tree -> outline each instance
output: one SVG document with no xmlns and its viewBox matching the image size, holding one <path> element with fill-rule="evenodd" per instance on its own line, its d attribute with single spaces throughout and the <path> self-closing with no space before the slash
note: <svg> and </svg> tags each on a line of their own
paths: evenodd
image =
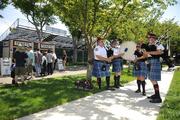
<svg viewBox="0 0 180 120">
<path fill-rule="evenodd" d="M 55 7 L 55 10 L 54 10 L 59 17 L 62 22 L 66 24 L 65 25 L 69 27 L 69 30 L 72 36 L 73 44 L 73 62 L 76 63 L 77 61 L 77 49 L 80 39 L 82 39 L 82 32 L 79 26 L 81 26 L 80 20 L 81 22 L 80 18 L 77 13 L 81 11 L 80 10 L 78 6 L 81 6 L 78 4 L 80 3 L 75 1 L 69 0 L 71 1 L 64 0 L 60 0 L 62 1 L 49 1 L 52 2 Z M 73 6 L 69 5 L 71 4 L 75 5 Z M 82 45 L 82 42 L 81 43 Z"/>
<path fill-rule="evenodd" d="M 52 7 L 47 0 L 12 0 L 12 2 L 15 7 L 20 9 L 22 13 L 24 13 L 26 16 L 29 22 L 35 26 L 39 41 L 41 42 L 43 39 L 43 28 L 46 24 L 47 25 L 55 23 L 55 18 L 53 16 L 54 12 L 52 8 Z"/>
<path fill-rule="evenodd" d="M 0 0 L 0 10 L 2 10 L 7 6 L 8 2 L 8 0 Z M 0 19 L 1 18 L 4 16 L 0 15 Z"/>
<path fill-rule="evenodd" d="M 136 28 L 131 26 L 134 22 L 133 21 L 137 21 L 141 23 L 146 20 L 145 17 L 150 16 L 154 14 L 153 11 L 156 12 L 166 6 L 175 1 L 171 0 L 165 0 L 164 2 L 151 0 L 141 2 L 137 0 L 130 1 L 132 0 L 67 0 L 69 1 L 63 0 L 59 1 L 55 0 L 50 1 L 53 5 L 57 14 L 55 14 L 67 22 L 68 21 L 67 27 L 68 26 L 73 26 L 76 28 L 81 30 L 86 43 L 86 46 L 88 50 L 88 60 L 94 59 L 93 58 L 93 48 L 95 39 L 93 39 L 97 36 L 104 37 L 102 38 L 107 38 L 109 34 L 110 34 L 112 30 L 117 31 L 120 25 L 123 30 L 122 34 L 125 36 L 129 35 L 129 33 L 133 33 L 134 32 Z M 91 81 L 91 64 L 88 64 L 87 75 L 87 79 Z M 74 19 L 70 19 L 69 16 L 73 17 L 70 15 L 75 15 Z M 129 38 L 127 39 L 132 39 L 133 37 Z"/>
</svg>

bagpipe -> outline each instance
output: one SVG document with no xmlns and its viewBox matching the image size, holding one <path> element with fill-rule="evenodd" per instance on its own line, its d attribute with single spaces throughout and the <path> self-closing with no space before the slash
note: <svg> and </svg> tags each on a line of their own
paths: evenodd
<svg viewBox="0 0 180 120">
<path fill-rule="evenodd" d="M 124 53 L 123 54 L 121 57 L 125 60 L 130 61 L 134 61 L 135 59 L 134 52 L 136 49 L 136 43 L 132 41 L 126 41 L 121 44 L 120 45 L 120 53 Z M 107 56 L 109 57 L 113 55 L 113 50 L 112 52 L 111 46 L 109 41 L 105 41 L 105 47 L 107 50 Z"/>
</svg>

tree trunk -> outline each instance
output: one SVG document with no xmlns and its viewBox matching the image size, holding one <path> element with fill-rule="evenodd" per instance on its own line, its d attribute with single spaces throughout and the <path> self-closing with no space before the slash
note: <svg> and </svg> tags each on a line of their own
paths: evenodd
<svg viewBox="0 0 180 120">
<path fill-rule="evenodd" d="M 77 38 L 76 37 L 72 37 L 73 41 L 73 63 L 77 63 Z"/>
<path fill-rule="evenodd" d="M 91 81 L 92 79 L 92 71 L 93 63 L 92 65 L 93 61 L 93 49 L 91 45 L 88 45 L 88 59 L 87 68 L 87 72 L 86 76 L 87 80 Z"/>
</svg>

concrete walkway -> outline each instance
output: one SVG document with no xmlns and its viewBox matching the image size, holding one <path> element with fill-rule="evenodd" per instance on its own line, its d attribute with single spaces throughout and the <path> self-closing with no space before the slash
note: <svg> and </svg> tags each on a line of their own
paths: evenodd
<svg viewBox="0 0 180 120">
<path fill-rule="evenodd" d="M 108 91 L 100 92 L 100 93 L 77 100 L 73 101 L 69 103 L 36 113 L 19 119 L 20 120 L 156 120 L 160 107 L 163 104 L 157 104 L 149 103 L 149 101 L 146 97 L 134 92 L 137 88 L 136 83 L 136 81 L 134 81 L 130 83 L 125 85 L 125 87 L 118 89 L 114 91 Z M 159 83 L 162 100 L 164 101 L 166 95 L 170 85 L 174 72 L 170 72 L 162 71 L 162 81 L 160 82 Z M 147 95 L 149 95 L 153 94 L 153 91 L 152 86 L 149 80 L 147 80 L 146 88 L 147 90 Z"/>
<path fill-rule="evenodd" d="M 86 71 L 86 67 L 81 67 L 77 66 L 79 67 L 73 67 L 75 68 L 71 67 L 69 68 L 65 71 L 56 71 L 52 74 L 54 75 L 50 75 L 42 77 L 33 78 L 33 80 L 39 80 L 45 78 L 51 78 L 65 76 L 71 75 L 82 74 L 86 73 L 87 69 Z M 12 82 L 12 78 L 10 77 L 2 77 L 1 75 L 0 80 L 0 84 L 11 84 Z"/>
</svg>

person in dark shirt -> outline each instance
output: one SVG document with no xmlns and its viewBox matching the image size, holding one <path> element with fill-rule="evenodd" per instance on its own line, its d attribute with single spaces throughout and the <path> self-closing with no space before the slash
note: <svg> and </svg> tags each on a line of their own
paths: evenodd
<svg viewBox="0 0 180 120">
<path fill-rule="evenodd" d="M 18 46 L 14 55 L 15 62 L 16 66 L 15 71 L 15 81 L 17 84 L 18 77 L 21 77 L 21 80 L 24 84 L 24 78 L 26 70 L 25 71 L 25 66 L 26 60 L 28 57 L 28 56 L 25 51 L 25 48 L 21 46 Z"/>
<path fill-rule="evenodd" d="M 150 33 L 149 35 L 148 33 L 148 42 L 149 42 L 148 46 L 146 50 L 146 52 L 144 52 L 144 56 L 148 58 L 148 77 L 151 81 L 152 84 L 154 88 L 155 94 L 151 96 L 147 97 L 149 98 L 151 103 L 161 103 L 162 101 L 160 95 L 158 81 L 162 80 L 161 79 L 161 68 L 160 57 L 162 53 L 163 49 L 162 46 L 156 44 L 156 39 L 157 39 L 155 34 Z"/>
<path fill-rule="evenodd" d="M 16 84 L 15 77 L 15 61 L 16 60 L 12 59 L 12 63 L 10 68 L 11 72 L 12 84 Z"/>
<path fill-rule="evenodd" d="M 142 86 L 142 90 L 143 88 L 142 95 L 146 96 L 144 95 L 146 95 L 145 88 L 145 79 L 147 75 L 147 67 L 145 61 L 145 57 L 143 55 L 143 51 L 141 50 L 141 46 L 139 43 L 136 47 L 136 52 L 135 50 L 134 54 L 136 57 L 136 58 L 133 71 L 133 75 L 137 77 L 137 83 L 138 89 L 134 92 L 136 93 L 140 93 L 141 91 L 141 84 Z"/>
</svg>

